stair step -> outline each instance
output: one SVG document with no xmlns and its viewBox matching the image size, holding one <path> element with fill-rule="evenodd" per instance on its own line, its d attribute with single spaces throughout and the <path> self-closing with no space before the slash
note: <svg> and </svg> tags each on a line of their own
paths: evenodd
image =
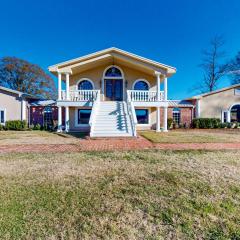
<svg viewBox="0 0 240 240">
<path fill-rule="evenodd" d="M 125 102 L 100 102 L 99 104 L 99 108 L 97 111 L 91 133 L 91 137 L 129 137 L 133 136 L 130 118 L 126 110 L 127 109 L 126 104 Z"/>
</svg>

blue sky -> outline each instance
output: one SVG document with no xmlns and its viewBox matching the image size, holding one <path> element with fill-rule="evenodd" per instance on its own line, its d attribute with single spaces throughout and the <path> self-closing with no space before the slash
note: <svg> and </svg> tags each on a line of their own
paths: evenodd
<svg viewBox="0 0 240 240">
<path fill-rule="evenodd" d="M 173 66 L 177 68 L 177 74 L 169 80 L 169 96 L 173 99 L 179 99 L 193 95 L 192 86 L 202 79 L 202 73 L 198 66 L 201 61 L 201 50 L 208 47 L 210 39 L 217 34 L 222 34 L 226 41 L 227 59 L 235 56 L 240 49 L 240 0 L 178 0 L 166 1 L 158 0 L 112 1 L 108 0 L 100 1 L 55 0 L 27 1 L 9 0 L 0 2 L 1 13 L 0 18 L 0 56 L 16 56 L 38 64 L 47 71 L 47 66 L 99 50 L 114 46 L 157 61 Z M 223 80 L 219 86 L 229 85 L 229 80 Z"/>
</svg>

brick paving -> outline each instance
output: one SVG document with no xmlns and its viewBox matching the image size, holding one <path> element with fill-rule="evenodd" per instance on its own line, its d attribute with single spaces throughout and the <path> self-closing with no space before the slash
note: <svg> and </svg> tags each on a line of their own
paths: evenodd
<svg viewBox="0 0 240 240">
<path fill-rule="evenodd" d="M 174 150 L 201 149 L 212 150 L 235 149 L 240 149 L 240 143 L 179 143 L 175 144 L 169 143 L 152 143 L 146 139 L 142 137 L 138 137 L 137 139 L 132 138 L 128 138 L 94 139 L 89 139 L 79 140 L 79 144 L 18 144 L 0 145 L 0 153 L 8 153 L 19 152 L 23 153 L 30 152 L 42 153 L 47 152 L 70 152 L 93 151 L 102 151 L 125 150 L 132 150 L 151 149 Z"/>
</svg>

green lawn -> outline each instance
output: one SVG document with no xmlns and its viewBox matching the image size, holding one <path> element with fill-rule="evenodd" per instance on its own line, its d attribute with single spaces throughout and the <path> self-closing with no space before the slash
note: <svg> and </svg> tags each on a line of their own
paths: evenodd
<svg viewBox="0 0 240 240">
<path fill-rule="evenodd" d="M 139 132 L 140 135 L 151 141 L 155 143 L 223 143 L 240 142 L 240 131 L 238 130 L 231 130 L 233 131 L 227 130 L 172 130 L 168 132 L 167 133 L 151 131 L 143 131 Z"/>
<path fill-rule="evenodd" d="M 153 150 L 149 151 L 81 153 L 29 154 L 0 154 L 0 239 L 240 239 L 240 158 L 240 151 L 215 151 L 211 152 L 203 151 L 162 151 Z"/>
</svg>

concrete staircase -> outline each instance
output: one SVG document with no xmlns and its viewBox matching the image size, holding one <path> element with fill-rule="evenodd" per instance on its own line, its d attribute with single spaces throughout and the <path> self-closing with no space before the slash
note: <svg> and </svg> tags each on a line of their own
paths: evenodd
<svg viewBox="0 0 240 240">
<path fill-rule="evenodd" d="M 92 127 L 91 136 L 92 137 L 132 137 L 133 133 L 129 116 L 127 110 L 126 102 L 112 101 L 108 101 L 110 102 L 99 102 L 99 105 L 94 118 L 94 123 Z"/>
</svg>

